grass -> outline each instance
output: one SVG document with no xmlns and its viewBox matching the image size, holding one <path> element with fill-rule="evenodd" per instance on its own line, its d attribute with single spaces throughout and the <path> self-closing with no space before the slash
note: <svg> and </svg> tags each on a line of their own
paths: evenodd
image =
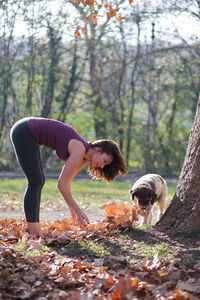
<svg viewBox="0 0 200 300">
<path fill-rule="evenodd" d="M 123 203 L 126 205 L 130 205 L 129 191 L 132 184 L 125 182 L 119 182 L 107 183 L 99 181 L 87 180 L 74 180 L 71 184 L 71 189 L 74 197 L 77 202 L 82 208 L 87 209 L 97 209 L 102 206 L 110 203 L 114 201 L 117 203 Z M 22 202 L 23 196 L 26 186 L 26 181 L 23 179 L 2 179 L 0 182 L 0 205 L 5 208 L 12 209 L 12 207 L 22 207 Z M 47 179 L 44 187 L 42 191 L 41 209 L 46 207 L 59 210 L 66 209 L 66 205 L 64 200 L 62 196 L 57 188 L 57 180 L 51 179 Z M 168 202 L 170 202 L 175 192 L 176 182 L 168 182 Z"/>
<path fill-rule="evenodd" d="M 24 257 L 27 258 L 37 256 L 41 256 L 46 254 L 49 250 L 49 248 L 48 247 L 41 244 L 42 245 L 39 245 L 38 249 L 26 249 L 28 248 L 26 244 L 22 241 L 19 241 L 13 248 L 17 255 L 18 254 L 22 253 Z"/>
<path fill-rule="evenodd" d="M 172 257 L 173 255 L 174 254 L 170 253 L 169 245 L 168 244 L 163 242 L 155 244 L 156 245 L 150 245 L 145 242 L 139 242 L 141 243 L 136 243 L 135 245 L 138 252 L 139 253 L 140 253 L 146 258 L 150 260 L 154 258 L 155 255 L 157 255 L 158 259 L 161 260 L 165 258 Z"/>
<path fill-rule="evenodd" d="M 71 184 L 71 189 L 74 197 L 79 205 L 83 208 L 95 209 L 103 205 L 113 202 L 122 202 L 126 204 L 130 203 L 129 197 L 128 193 L 129 187 L 128 183 L 124 183 L 114 182 L 110 184 L 104 182 L 100 182 L 89 180 L 74 180 Z M 26 181 L 23 179 L 4 179 L 0 181 L 0 204 L 5 207 L 10 207 L 14 206 L 17 207 L 22 206 L 22 200 L 23 196 L 26 186 Z M 48 206 L 59 210 L 66 209 L 66 205 L 64 200 L 62 196 L 57 188 L 57 181 L 49 178 L 46 182 L 42 192 L 41 208 Z"/>
<path fill-rule="evenodd" d="M 84 241 L 80 242 L 77 241 L 73 242 L 66 246 L 65 247 L 62 253 L 63 254 L 73 257 L 76 256 L 82 256 L 82 255 L 90 257 L 102 257 L 106 255 L 110 255 L 109 249 L 102 244 L 95 243 L 94 241 L 89 239 L 88 241 Z"/>
</svg>

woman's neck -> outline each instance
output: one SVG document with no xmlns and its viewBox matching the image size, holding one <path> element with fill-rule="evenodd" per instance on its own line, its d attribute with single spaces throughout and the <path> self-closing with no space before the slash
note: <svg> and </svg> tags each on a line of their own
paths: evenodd
<svg viewBox="0 0 200 300">
<path fill-rule="evenodd" d="M 93 148 L 89 148 L 87 152 L 85 153 L 84 158 L 85 159 L 89 161 L 90 161 L 94 152 L 94 149 Z"/>
</svg>

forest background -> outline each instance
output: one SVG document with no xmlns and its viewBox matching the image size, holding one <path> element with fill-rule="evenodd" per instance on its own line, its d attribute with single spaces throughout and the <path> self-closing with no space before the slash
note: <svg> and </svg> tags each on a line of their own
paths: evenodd
<svg viewBox="0 0 200 300">
<path fill-rule="evenodd" d="M 179 175 L 185 155 L 188 137 L 193 123 L 200 86 L 200 44 L 199 40 L 200 24 L 200 4 L 199 0 L 183 1 L 148 1 L 144 0 L 136 1 L 130 6 L 127 0 L 110 1 L 114 7 L 121 7 L 114 18 L 110 18 L 106 12 L 108 8 L 95 6 L 85 7 L 71 1 L 52 1 L 26 0 L 20 1 L 9 0 L 0 2 L 0 171 L 19 171 L 10 140 L 9 131 L 15 121 L 26 116 L 37 116 L 57 119 L 74 127 L 82 136 L 91 141 L 101 138 L 109 138 L 118 142 L 131 172 L 136 173 L 157 172 L 163 175 Z M 62 163 L 58 161 L 53 152 L 43 148 L 42 153 L 43 166 L 46 172 L 59 172 Z M 182 20 L 182 31 L 177 24 L 177 19 Z M 86 18 L 95 12 L 98 18 Z"/>
</svg>

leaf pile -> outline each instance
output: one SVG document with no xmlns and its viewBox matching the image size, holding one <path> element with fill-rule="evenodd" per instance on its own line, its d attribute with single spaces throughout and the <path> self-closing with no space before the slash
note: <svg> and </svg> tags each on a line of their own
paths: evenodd
<svg viewBox="0 0 200 300">
<path fill-rule="evenodd" d="M 106 240 L 118 232 L 127 231 L 132 227 L 137 226 L 137 208 L 131 213 L 130 209 L 122 205 L 119 208 L 114 202 L 105 208 L 108 216 L 105 220 L 91 224 L 85 229 L 80 229 L 76 226 L 72 225 L 70 220 L 66 219 L 49 224 L 44 222 L 42 225 L 42 236 L 34 239 L 27 234 L 27 230 L 24 219 L 0 219 L 0 251 L 1 255 L 0 266 L 0 299 L 72 299 L 76 300 L 121 299 L 125 300 L 134 299 L 143 299 L 147 300 L 160 299 L 175 299 L 182 300 L 186 299 L 195 300 L 200 298 L 200 261 L 188 268 L 181 264 L 179 259 L 171 260 L 167 259 L 159 261 L 157 256 L 155 255 L 153 260 L 139 260 L 130 256 L 120 255 L 106 255 L 99 258 L 90 259 L 86 256 L 77 258 L 67 256 L 64 251 L 66 247 L 75 241 L 79 243 L 91 240 L 95 241 L 99 239 Z M 62 252 L 62 256 L 57 254 Z"/>
</svg>

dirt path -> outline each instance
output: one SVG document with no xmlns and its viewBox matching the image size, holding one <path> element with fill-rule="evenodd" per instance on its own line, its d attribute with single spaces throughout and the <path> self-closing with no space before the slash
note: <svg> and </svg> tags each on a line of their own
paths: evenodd
<svg viewBox="0 0 200 300">
<path fill-rule="evenodd" d="M 40 213 L 40 219 L 41 219 L 45 221 L 53 222 L 57 220 L 61 220 L 67 218 L 71 218 L 71 216 L 70 212 L 66 209 L 66 211 L 45 211 L 41 210 Z M 1 210 L 0 213 L 0 218 L 5 218 L 9 219 L 12 218 L 18 219 L 20 218 L 24 218 L 24 212 L 21 210 Z M 87 215 L 91 223 L 92 222 L 99 220 L 102 220 L 106 217 L 106 213 L 102 210 L 94 211 L 90 211 L 86 210 L 88 211 L 84 211 Z"/>
</svg>

